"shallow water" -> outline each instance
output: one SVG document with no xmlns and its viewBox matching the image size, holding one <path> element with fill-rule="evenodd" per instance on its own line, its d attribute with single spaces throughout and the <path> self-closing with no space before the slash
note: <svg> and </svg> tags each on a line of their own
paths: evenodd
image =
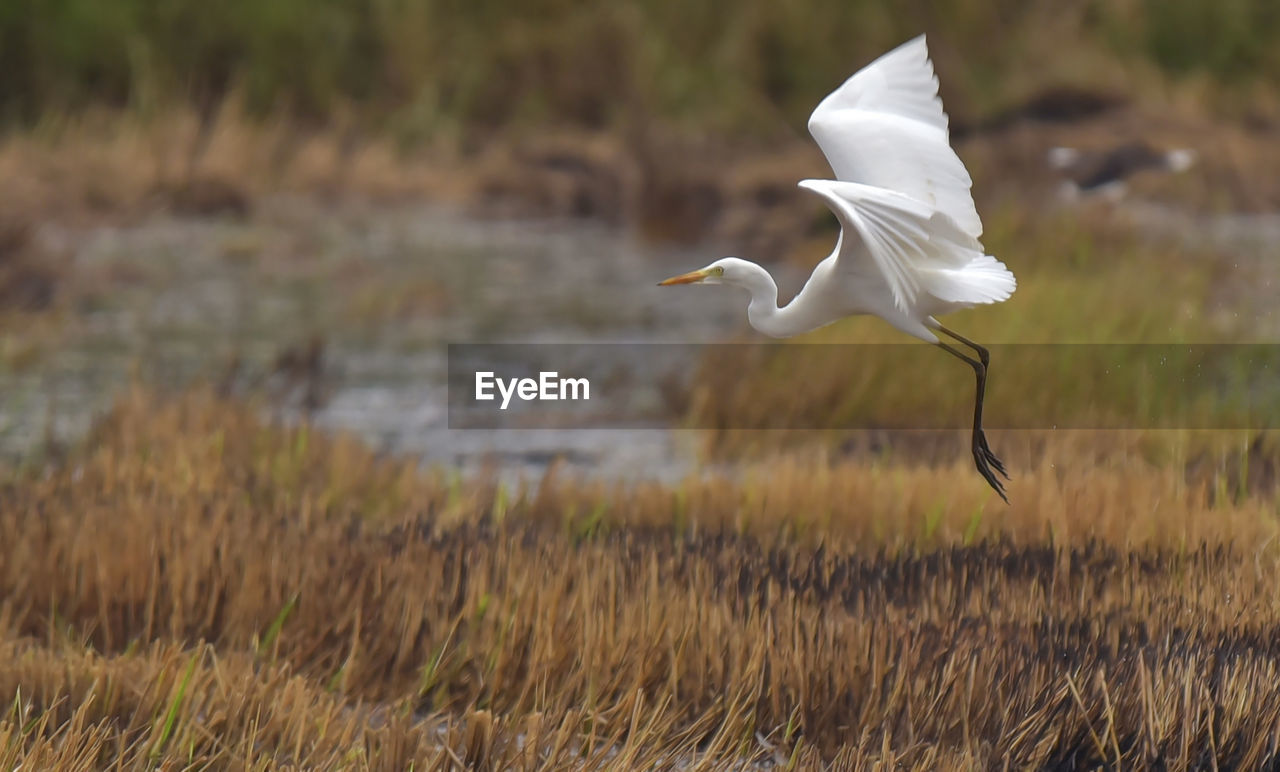
<svg viewBox="0 0 1280 772">
<path fill-rule="evenodd" d="M 77 230 L 47 224 L 36 235 L 43 250 L 68 257 L 73 306 L 59 336 L 22 365 L 0 368 L 0 454 L 12 460 L 30 457 L 41 448 L 75 442 L 133 379 L 167 390 L 204 379 L 244 393 L 267 394 L 276 415 L 295 421 L 305 413 L 320 427 L 354 432 L 379 449 L 471 470 L 491 460 L 508 475 L 537 476 L 556 458 L 571 467 L 610 477 L 679 477 L 695 463 L 695 448 L 679 433 L 655 430 L 449 430 L 446 415 L 445 345 L 458 342 L 722 340 L 744 329 L 743 299 L 736 292 L 698 288 L 659 289 L 656 280 L 703 265 L 717 255 L 701 250 L 652 248 L 605 227 L 582 222 L 483 222 L 447 210 L 420 206 L 326 208 L 308 200 L 277 198 L 263 201 L 249 221 L 153 217 L 133 225 Z"/>
<path fill-rule="evenodd" d="M 722 252 L 712 248 L 655 248 L 601 225 L 580 221 L 480 221 L 431 206 L 322 205 L 311 199 L 279 197 L 261 200 L 253 217 L 245 221 L 155 216 L 127 226 L 78 229 L 46 223 L 37 233 L 38 246 L 68 262 L 64 291 L 72 300 L 56 336 L 41 341 L 33 356 L 0 357 L 0 458 L 19 462 L 77 441 L 131 380 L 168 390 L 204 380 L 233 393 L 261 395 L 275 417 L 357 434 L 376 448 L 468 471 L 490 464 L 508 477 L 536 478 L 556 459 L 570 470 L 611 478 L 678 478 L 699 465 L 695 439 L 686 433 L 663 430 L 580 429 L 496 430 L 447 428 L 446 345 L 463 342 L 677 342 L 730 340 L 747 331 L 742 293 L 726 288 L 657 288 L 658 279 L 705 264 Z M 1271 249 L 1280 227 L 1274 216 L 1227 215 L 1190 219 L 1150 205 L 1128 204 L 1131 220 L 1151 237 L 1184 241 L 1237 255 L 1238 281 L 1223 283 L 1222 312 L 1247 315 L 1258 340 L 1280 336 L 1280 317 L 1271 283 L 1276 272 Z M 786 298 L 804 281 L 801 273 L 771 264 Z"/>
</svg>

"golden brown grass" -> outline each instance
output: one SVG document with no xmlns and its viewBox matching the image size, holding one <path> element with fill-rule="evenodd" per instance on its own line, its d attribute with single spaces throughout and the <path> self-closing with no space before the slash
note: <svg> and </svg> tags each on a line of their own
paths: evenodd
<svg viewBox="0 0 1280 772">
<path fill-rule="evenodd" d="M 250 202 L 258 196 L 284 191 L 375 200 L 425 199 L 465 206 L 482 215 L 589 216 L 637 227 L 642 233 L 661 239 L 714 239 L 767 259 L 787 256 L 807 236 L 825 256 L 833 238 L 822 205 L 794 187 L 797 179 L 830 174 L 819 152 L 800 127 L 764 143 L 731 135 L 651 125 L 642 129 L 566 127 L 536 132 L 511 131 L 471 147 L 446 139 L 403 147 L 376 133 L 352 143 L 339 128 L 303 127 L 288 121 L 254 122 L 232 109 L 224 110 L 194 159 L 191 150 L 200 132 L 194 114 L 175 108 L 144 120 L 126 113 L 92 112 L 49 121 L 35 130 L 7 135 L 0 142 L 0 173 L 10 182 L 0 196 L 6 213 L 32 219 L 125 219 L 159 209 L 198 210 L 218 204 L 204 201 L 202 189 L 217 188 Z M 1039 213 L 1060 180 L 1045 164 L 1046 150 L 1061 144 L 1104 150 L 1127 141 L 1145 140 L 1159 147 L 1193 147 L 1200 153 L 1195 167 L 1185 175 L 1145 174 L 1131 181 L 1137 197 L 1202 211 L 1271 211 L 1280 199 L 1280 156 L 1270 130 L 1228 120 L 1194 105 L 1164 103 L 1119 109 L 1089 120 L 1059 125 L 1029 122 L 958 139 L 956 148 L 974 173 L 974 193 L 989 220 L 996 206 Z"/>
<path fill-rule="evenodd" d="M 215 126 L 194 170 L 189 170 L 191 144 L 198 130 L 193 115 L 176 110 L 143 122 L 126 115 L 96 112 L 55 122 L 43 129 L 6 136 L 0 155 L 0 168 L 15 184 L 6 192 L 7 208 L 35 218 L 112 216 L 135 213 L 166 204 L 193 177 L 223 181 L 251 197 L 277 190 L 335 192 L 349 185 L 368 196 L 445 195 L 437 188 L 443 175 L 430 173 L 434 161 L 439 173 L 440 157 L 407 166 L 389 143 L 381 142 L 362 148 L 356 157 L 344 159 L 337 131 L 303 131 L 289 123 L 254 124 L 230 113 Z"/>
<path fill-rule="evenodd" d="M 1276 761 L 1280 706 L 1275 502 L 1267 496 L 1217 497 L 1210 485 L 1189 483 L 1177 465 L 1154 465 L 1128 443 L 1100 458 L 1097 441 L 1050 440 L 1056 462 L 1016 466 L 1015 506 L 999 508 L 965 464 L 926 466 L 890 461 L 787 462 L 731 479 L 701 476 L 675 487 L 594 485 L 552 478 L 534 491 L 419 472 L 406 462 L 379 458 L 353 441 L 263 425 L 248 411 L 196 393 L 173 402 L 134 392 L 63 467 L 13 475 L 0 488 L 0 526 L 6 536 L 0 579 L 0 763 L 27 768 L 549 768 L 728 767 L 753 759 L 798 767 L 946 769 L 1126 766 L 1256 768 Z"/>
</svg>

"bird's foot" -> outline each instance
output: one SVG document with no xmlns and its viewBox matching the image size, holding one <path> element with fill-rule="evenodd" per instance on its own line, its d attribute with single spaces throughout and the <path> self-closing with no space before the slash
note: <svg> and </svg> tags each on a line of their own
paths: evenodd
<svg viewBox="0 0 1280 772">
<path fill-rule="evenodd" d="M 1008 479 L 1008 475 L 1003 464 L 986 445 L 985 439 L 979 436 L 974 442 L 972 450 L 976 468 L 983 477 L 1007 505 L 1009 500 L 1004 488 L 1004 484 L 996 472 Z"/>
<path fill-rule="evenodd" d="M 996 456 L 989 446 L 984 431 L 978 430 L 976 437 L 976 446 L 974 450 L 975 454 L 979 452 L 979 449 L 991 466 L 1002 476 L 1007 480 L 1010 479 L 1005 467 L 1001 460 Z"/>
</svg>

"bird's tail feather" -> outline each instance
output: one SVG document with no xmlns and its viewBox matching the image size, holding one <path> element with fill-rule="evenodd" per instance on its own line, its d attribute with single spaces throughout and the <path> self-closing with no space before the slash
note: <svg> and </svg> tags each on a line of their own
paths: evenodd
<svg viewBox="0 0 1280 772">
<path fill-rule="evenodd" d="M 1017 285 L 1015 276 L 1002 262 L 989 255 L 980 255 L 961 268 L 934 268 L 922 277 L 922 288 L 935 297 L 948 303 L 973 304 L 986 304 L 1004 301 L 1012 295 Z"/>
</svg>

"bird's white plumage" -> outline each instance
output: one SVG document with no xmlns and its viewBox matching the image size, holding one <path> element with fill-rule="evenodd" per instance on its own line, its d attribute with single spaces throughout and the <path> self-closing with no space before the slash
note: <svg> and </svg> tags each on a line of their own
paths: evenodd
<svg viewBox="0 0 1280 772">
<path fill-rule="evenodd" d="M 948 141 L 948 119 L 938 95 L 938 85 L 923 34 L 870 62 L 824 99 L 813 112 L 808 127 L 835 172 L 836 180 L 803 180 L 799 186 L 820 196 L 840 221 L 841 233 L 833 254 L 819 264 L 800 293 L 785 308 L 776 306 L 777 287 L 768 273 L 755 264 L 729 257 L 692 274 L 672 278 L 671 283 L 703 282 L 739 284 L 753 293 L 748 319 L 760 331 L 779 337 L 794 335 L 854 314 L 876 314 L 901 330 L 929 342 L 937 342 L 935 315 L 1007 299 L 1016 289 L 1016 279 L 1003 263 L 986 253 L 980 241 L 982 227 L 970 191 L 971 177 Z"/>
<path fill-rule="evenodd" d="M 844 109 L 855 109 L 897 115 L 924 123 L 944 132 L 948 130 L 948 120 L 937 92 L 939 83 L 928 55 L 926 37 L 922 34 L 875 59 L 851 76 L 839 87 L 822 100 L 813 112 L 811 119 Z"/>
<path fill-rule="evenodd" d="M 842 234 L 834 255 L 838 275 L 846 281 L 873 282 L 880 277 L 887 285 L 897 310 L 909 313 L 919 306 L 923 292 L 947 303 L 962 305 L 995 302 L 1006 299 L 1016 287 L 1015 279 L 1002 263 L 985 254 L 980 241 L 960 228 L 950 217 L 918 200 L 897 191 L 852 182 L 813 179 L 800 181 L 799 186 L 822 197 L 842 225 Z"/>
<path fill-rule="evenodd" d="M 809 130 L 833 169 L 836 179 L 896 190 L 928 205 L 951 218 L 963 231 L 977 239 L 982 233 L 982 225 L 970 192 L 972 178 L 949 143 L 948 120 L 937 92 L 938 84 L 928 53 L 924 34 L 886 53 L 853 75 L 819 104 L 808 121 Z"/>
</svg>

